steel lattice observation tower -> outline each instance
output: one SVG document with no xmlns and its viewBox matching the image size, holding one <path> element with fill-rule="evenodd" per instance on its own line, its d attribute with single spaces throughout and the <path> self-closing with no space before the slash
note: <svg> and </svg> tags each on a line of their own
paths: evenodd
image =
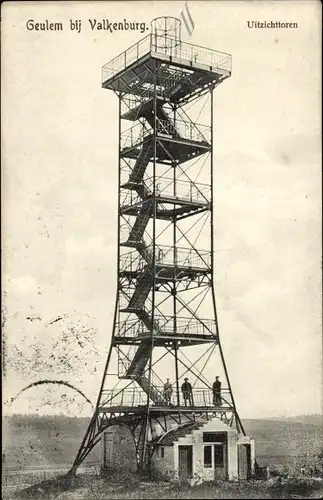
<svg viewBox="0 0 323 500">
<path fill-rule="evenodd" d="M 243 435 L 244 431 L 236 409 L 220 342 L 214 290 L 213 234 L 214 224 L 213 197 L 213 97 L 215 88 L 231 75 L 231 58 L 229 54 L 185 43 L 181 39 L 181 22 L 176 18 L 164 17 L 153 20 L 151 33 L 102 68 L 102 87 L 115 93 L 119 101 L 118 200 L 118 236 L 117 287 L 112 339 L 95 411 L 71 470 L 73 474 L 100 439 L 103 431 L 116 424 L 127 425 L 134 436 L 138 468 L 144 469 L 154 452 L 154 441 L 174 426 L 217 418 Z M 211 386 L 217 373 L 222 375 L 221 402 L 214 405 Z M 191 406 L 185 406 L 181 386 L 186 376 L 193 387 L 193 400 Z M 163 390 L 166 377 L 170 378 L 173 389 L 171 404 L 167 404 Z M 197 122 L 198 115 L 204 123 Z"/>
</svg>

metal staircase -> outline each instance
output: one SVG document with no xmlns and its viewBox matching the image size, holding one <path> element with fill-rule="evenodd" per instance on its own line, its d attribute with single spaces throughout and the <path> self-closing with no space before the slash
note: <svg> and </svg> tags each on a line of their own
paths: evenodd
<svg viewBox="0 0 323 500">
<path fill-rule="evenodd" d="M 177 131 L 175 125 L 171 119 L 166 113 L 162 106 L 163 102 L 158 104 L 157 109 L 156 126 L 156 130 L 157 134 L 164 134 L 172 136 L 174 138 L 181 138 L 181 134 Z M 154 113 L 146 114 L 145 117 L 152 128 L 154 128 Z"/>
<path fill-rule="evenodd" d="M 153 250 L 152 245 L 148 246 L 143 239 L 140 242 L 136 243 L 136 245 L 135 246 L 141 256 L 146 262 L 148 265 L 152 265 L 153 263 Z"/>
<path fill-rule="evenodd" d="M 145 309 L 136 312 L 138 318 L 143 322 L 147 329 L 147 330 L 151 332 L 154 329 L 156 332 L 161 333 L 161 330 L 157 322 L 155 321 L 153 322 L 151 317 Z"/>
<path fill-rule="evenodd" d="M 130 300 L 128 306 L 123 312 L 132 312 L 136 313 L 137 311 L 141 311 L 144 307 L 145 302 L 148 296 L 152 286 L 152 275 L 150 270 L 146 269 L 141 277 L 138 281 L 133 295 Z"/>
<path fill-rule="evenodd" d="M 146 141 L 143 145 L 138 156 L 134 167 L 130 175 L 128 183 L 140 183 L 142 180 L 146 169 L 151 157 L 152 151 L 152 145 L 150 141 Z"/>
<path fill-rule="evenodd" d="M 125 378 L 132 378 L 139 379 L 143 374 L 148 360 L 150 356 L 152 347 L 151 344 L 151 339 L 142 340 L 134 356 L 126 373 Z"/>
<path fill-rule="evenodd" d="M 164 401 L 163 395 L 144 375 L 145 370 L 153 349 L 151 335 L 154 330 L 162 333 L 156 322 L 153 323 L 152 318 L 145 308 L 145 304 L 151 290 L 153 282 L 153 276 L 152 267 L 154 259 L 153 246 L 147 244 L 143 238 L 149 221 L 153 215 L 153 204 L 150 198 L 152 194 L 145 185 L 143 179 L 153 151 L 150 141 L 145 141 L 142 145 L 136 161 L 128 180 L 122 187 L 126 189 L 135 190 L 143 200 L 124 246 L 130 246 L 135 248 L 143 259 L 146 265 L 143 271 L 137 278 L 135 289 L 126 308 L 120 310 L 120 312 L 133 313 L 142 321 L 150 334 L 148 338 L 142 339 L 137 348 L 123 377 L 135 380 L 152 401 L 162 405 Z M 162 106 L 164 101 L 157 103 L 156 132 L 177 138 L 181 138 L 171 118 L 167 115 Z M 145 118 L 151 127 L 155 127 L 155 119 L 152 108 L 147 113 L 147 105 L 144 105 L 141 117 Z M 191 211 L 190 204 L 176 209 L 176 213 L 183 215 Z M 159 248 L 155 245 L 155 251 Z M 137 117 L 141 115 L 138 111 Z"/>
<path fill-rule="evenodd" d="M 138 243 L 142 238 L 148 223 L 152 215 L 153 209 L 152 203 L 144 202 L 141 207 L 138 215 L 129 235 L 128 241 Z"/>
<path fill-rule="evenodd" d="M 150 399 L 151 400 L 156 404 L 160 405 L 164 404 L 164 397 L 161 391 L 159 391 L 153 381 L 149 384 L 149 379 L 143 376 L 136 379 L 137 382 L 146 394 L 149 395 Z"/>
<path fill-rule="evenodd" d="M 161 384 L 161 380 L 153 380 L 157 377 L 152 372 L 150 381 L 148 376 L 146 374 L 146 366 L 151 354 L 152 348 L 151 339 L 146 339 L 141 342 L 122 378 L 135 380 L 141 388 L 155 404 L 163 405 L 165 403 L 163 394 L 156 386 Z"/>
</svg>

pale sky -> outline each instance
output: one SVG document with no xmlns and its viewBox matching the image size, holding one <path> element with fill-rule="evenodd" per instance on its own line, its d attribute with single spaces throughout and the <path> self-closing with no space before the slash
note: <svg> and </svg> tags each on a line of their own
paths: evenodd
<svg viewBox="0 0 323 500">
<path fill-rule="evenodd" d="M 87 19 L 147 22 L 160 15 L 179 16 L 184 2 L 143 2 L 21 2 L 6 3 L 2 7 L 2 229 L 3 286 L 7 313 L 7 371 L 4 383 L 5 397 L 12 397 L 27 384 L 42 378 L 56 378 L 77 385 L 93 402 L 97 395 L 111 336 L 116 284 L 117 180 L 117 147 L 118 99 L 113 93 L 101 88 L 101 67 L 148 33 L 92 31 Z M 232 76 L 215 90 L 215 240 L 216 290 L 220 332 L 236 403 L 242 418 L 319 413 L 322 407 L 321 272 L 321 116 L 320 76 L 321 54 L 321 3 L 310 1 L 278 1 L 253 2 L 231 1 L 188 2 L 196 27 L 189 42 L 232 54 Z M 42 388 L 34 388 L 5 411 L 51 413 L 65 410 L 59 389 L 55 408 L 45 404 Z M 27 19 L 64 22 L 63 32 L 26 30 Z M 298 29 L 248 29 L 248 21 L 298 22 Z M 48 362 L 54 348 L 69 354 L 70 367 Z M 70 19 L 82 19 L 82 30 L 79 34 L 68 29 Z M 49 325 L 58 316 L 64 319 Z"/>
</svg>

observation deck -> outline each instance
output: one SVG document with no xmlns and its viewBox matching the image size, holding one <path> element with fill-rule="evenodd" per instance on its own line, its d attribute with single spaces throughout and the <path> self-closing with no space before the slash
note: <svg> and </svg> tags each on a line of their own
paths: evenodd
<svg viewBox="0 0 323 500">
<path fill-rule="evenodd" d="M 191 181 L 176 181 L 174 194 L 174 183 L 172 178 L 162 177 L 156 182 L 155 196 L 157 203 L 155 218 L 163 220 L 173 220 L 175 215 L 177 220 L 185 217 L 193 212 L 200 213 L 210 209 L 211 199 L 211 188 L 210 184 L 194 183 Z M 122 215 L 129 215 L 137 217 L 140 212 L 142 201 L 146 201 L 152 198 L 154 186 L 153 179 L 147 179 L 139 184 L 134 182 L 125 182 L 122 186 L 120 209 Z"/>
<path fill-rule="evenodd" d="M 150 400 L 149 407 L 151 413 L 161 414 L 174 413 L 174 411 L 181 411 L 191 413 L 205 411 L 211 413 L 223 413 L 232 411 L 232 398 L 229 389 L 225 389 L 221 390 L 221 403 L 215 404 L 213 400 L 213 393 L 211 389 L 203 388 L 193 388 L 191 405 L 187 400 L 185 404 L 182 392 L 179 395 L 179 401 L 177 401 L 176 389 L 174 386 L 174 391 L 169 405 L 164 399 L 162 386 L 153 387 L 153 393 L 158 394 L 158 396 Z M 142 389 L 133 386 L 131 389 L 108 390 L 104 391 L 102 405 L 99 409 L 100 413 L 118 414 L 123 413 L 131 413 L 133 414 L 143 412 L 147 407 L 147 393 Z"/>
<path fill-rule="evenodd" d="M 154 318 L 154 327 L 152 333 L 150 328 L 138 319 L 129 319 L 121 321 L 117 324 L 117 333 L 115 337 L 115 345 L 137 345 L 143 340 L 149 339 L 153 334 L 154 346 L 162 346 L 173 345 L 173 341 L 177 340 L 181 346 L 194 345 L 198 345 L 202 343 L 213 342 L 217 340 L 216 324 L 214 320 L 177 317 L 175 323 L 174 316 L 166 316 L 157 314 Z"/>
<path fill-rule="evenodd" d="M 156 145 L 156 162 L 167 165 L 171 164 L 170 155 L 176 158 L 177 165 L 209 152 L 211 148 L 210 140 L 211 132 L 211 127 L 187 121 L 177 120 L 176 125 L 172 123 L 170 117 L 165 115 L 165 120 L 157 118 L 156 138 L 161 139 L 163 143 L 167 142 L 168 153 L 158 141 Z M 151 149 L 152 154 L 152 146 L 154 139 L 153 129 L 148 127 L 143 127 L 141 123 L 138 123 L 121 134 L 121 148 L 120 153 L 121 157 L 136 160 L 140 159 L 140 155 L 143 149 Z M 146 120 L 153 119 L 153 114 Z M 180 156 L 178 153 L 180 147 Z"/>
<path fill-rule="evenodd" d="M 113 59 L 102 67 L 102 87 L 108 89 L 133 95 L 144 96 L 149 102 L 155 76 L 155 61 L 159 62 L 158 76 L 159 84 L 157 90 L 158 95 L 171 101 L 182 102 L 194 94 L 199 94 L 207 89 L 211 85 L 220 83 L 231 75 L 231 54 L 184 42 L 178 37 L 166 34 L 160 35 L 152 32 L 148 35 Z M 127 119 L 135 119 L 136 113 L 128 114 Z"/>
<path fill-rule="evenodd" d="M 174 272 L 183 276 L 187 274 L 202 273 L 209 273 L 211 269 L 211 252 L 209 251 L 182 247 L 176 247 L 175 252 L 173 246 L 160 245 L 156 247 L 156 257 L 155 261 L 156 267 L 156 279 L 159 280 L 164 278 L 167 279 L 173 277 Z M 153 261 L 152 253 L 149 258 L 150 262 L 147 263 L 147 259 L 133 251 L 121 256 L 120 262 L 121 274 L 124 277 L 140 277 Z M 125 242 L 120 245 L 127 246 L 136 246 L 138 243 L 133 244 Z M 151 246 L 146 246 L 144 251 L 152 251 Z"/>
</svg>

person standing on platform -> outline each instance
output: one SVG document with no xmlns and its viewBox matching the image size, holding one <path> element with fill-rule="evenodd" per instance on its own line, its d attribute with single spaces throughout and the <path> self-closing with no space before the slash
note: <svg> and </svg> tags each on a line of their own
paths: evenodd
<svg viewBox="0 0 323 500">
<path fill-rule="evenodd" d="M 188 378 L 186 378 L 185 377 L 184 382 L 181 387 L 184 401 L 184 405 L 187 406 L 187 401 L 189 402 L 189 406 L 193 406 L 193 398 L 192 387 L 190 383 L 188 382 Z"/>
<path fill-rule="evenodd" d="M 171 401 L 172 393 L 173 392 L 172 385 L 169 378 L 167 378 L 167 380 L 165 384 L 164 385 L 164 397 L 167 404 L 168 405 L 170 405 Z"/>
<path fill-rule="evenodd" d="M 220 381 L 218 376 L 216 376 L 216 379 L 214 383 L 213 384 L 213 404 L 216 406 L 221 405 L 221 381 Z"/>
</svg>

